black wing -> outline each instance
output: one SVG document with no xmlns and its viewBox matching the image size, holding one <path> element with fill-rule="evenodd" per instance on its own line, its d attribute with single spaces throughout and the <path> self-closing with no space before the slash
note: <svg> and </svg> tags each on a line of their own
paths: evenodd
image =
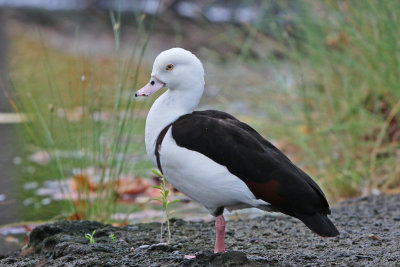
<svg viewBox="0 0 400 267">
<path fill-rule="evenodd" d="M 330 214 L 329 206 L 324 194 L 317 184 L 304 172 L 296 166 L 278 149 L 249 126 L 227 113 L 211 110 L 194 112 L 183 116 L 172 124 L 172 135 L 179 146 L 202 153 L 216 162 L 227 167 L 230 172 L 244 181 L 255 196 L 269 203 L 282 212 L 299 218 L 303 215 L 310 216 L 317 213 Z"/>
</svg>

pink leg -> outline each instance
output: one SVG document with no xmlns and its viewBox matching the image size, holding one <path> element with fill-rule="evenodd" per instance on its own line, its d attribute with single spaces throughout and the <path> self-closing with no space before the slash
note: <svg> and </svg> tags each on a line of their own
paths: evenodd
<svg viewBox="0 0 400 267">
<path fill-rule="evenodd" d="M 216 216 L 215 227 L 216 225 L 216 240 L 215 244 L 214 253 L 221 253 L 225 252 L 225 246 L 224 242 L 225 234 L 225 221 L 223 215 L 220 215 Z"/>
</svg>

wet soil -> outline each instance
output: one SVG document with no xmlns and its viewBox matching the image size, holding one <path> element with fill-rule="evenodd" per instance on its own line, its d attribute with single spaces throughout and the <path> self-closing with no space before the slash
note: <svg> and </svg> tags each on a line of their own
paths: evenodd
<svg viewBox="0 0 400 267">
<path fill-rule="evenodd" d="M 314 234 L 297 220 L 280 214 L 271 214 L 251 219 L 231 220 L 227 222 L 226 237 L 227 253 L 217 254 L 212 253 L 215 232 L 213 222 L 188 222 L 176 219 L 172 219 L 172 240 L 170 244 L 160 243 L 160 223 L 137 224 L 119 228 L 95 222 L 83 221 L 68 222 L 64 221 L 39 226 L 33 230 L 27 247 L 0 261 L 0 266 L 400 266 L 400 195 L 392 196 L 365 197 L 346 201 L 333 209 L 331 217 L 341 232 L 340 236 L 333 238 L 322 238 Z M 84 235 L 95 230 L 95 244 L 90 244 Z M 184 255 L 197 255 L 194 259 L 184 259 Z M 108 236 L 114 233 L 114 241 Z"/>
</svg>

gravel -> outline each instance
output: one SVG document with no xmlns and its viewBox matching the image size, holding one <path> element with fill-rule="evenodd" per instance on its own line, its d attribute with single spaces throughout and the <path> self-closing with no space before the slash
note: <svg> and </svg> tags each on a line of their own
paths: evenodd
<svg viewBox="0 0 400 267">
<path fill-rule="evenodd" d="M 400 266 L 400 195 L 389 196 L 365 197 L 344 201 L 332 210 L 332 219 L 340 231 L 340 236 L 333 238 L 322 238 L 314 234 L 297 220 L 283 215 L 270 214 L 247 220 L 232 220 L 227 222 L 226 237 L 227 252 L 223 254 L 212 254 L 215 232 L 213 222 L 188 222 L 178 219 L 171 219 L 172 240 L 170 244 L 160 243 L 160 223 L 139 224 L 118 228 L 96 222 L 84 221 L 64 221 L 38 226 L 31 234 L 28 246 L 0 260 L 0 266 Z M 85 234 L 95 231 L 95 244 L 90 244 Z M 185 259 L 184 255 L 196 255 L 195 259 Z M 108 236 L 113 233 L 114 241 Z"/>
</svg>

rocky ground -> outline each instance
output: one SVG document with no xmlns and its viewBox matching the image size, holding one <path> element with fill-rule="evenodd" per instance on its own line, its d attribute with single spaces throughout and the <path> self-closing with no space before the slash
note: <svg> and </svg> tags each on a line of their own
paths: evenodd
<svg viewBox="0 0 400 267">
<path fill-rule="evenodd" d="M 170 245 L 159 243 L 160 223 L 155 223 L 131 225 L 120 228 L 95 222 L 81 221 L 68 222 L 64 221 L 38 226 L 31 234 L 29 243 L 27 247 L 0 261 L 0 266 L 400 266 L 400 195 L 391 196 L 366 197 L 345 201 L 333 209 L 331 217 L 340 230 L 341 236 L 329 239 L 318 237 L 297 220 L 281 215 L 269 215 L 247 220 L 232 220 L 227 222 L 227 253 L 215 255 L 212 252 L 215 232 L 213 222 L 186 222 L 182 220 L 172 220 L 172 240 Z M 95 230 L 94 245 L 84 235 Z M 196 255 L 195 259 L 184 259 L 184 255 Z M 109 234 L 115 235 L 112 239 Z"/>
</svg>

